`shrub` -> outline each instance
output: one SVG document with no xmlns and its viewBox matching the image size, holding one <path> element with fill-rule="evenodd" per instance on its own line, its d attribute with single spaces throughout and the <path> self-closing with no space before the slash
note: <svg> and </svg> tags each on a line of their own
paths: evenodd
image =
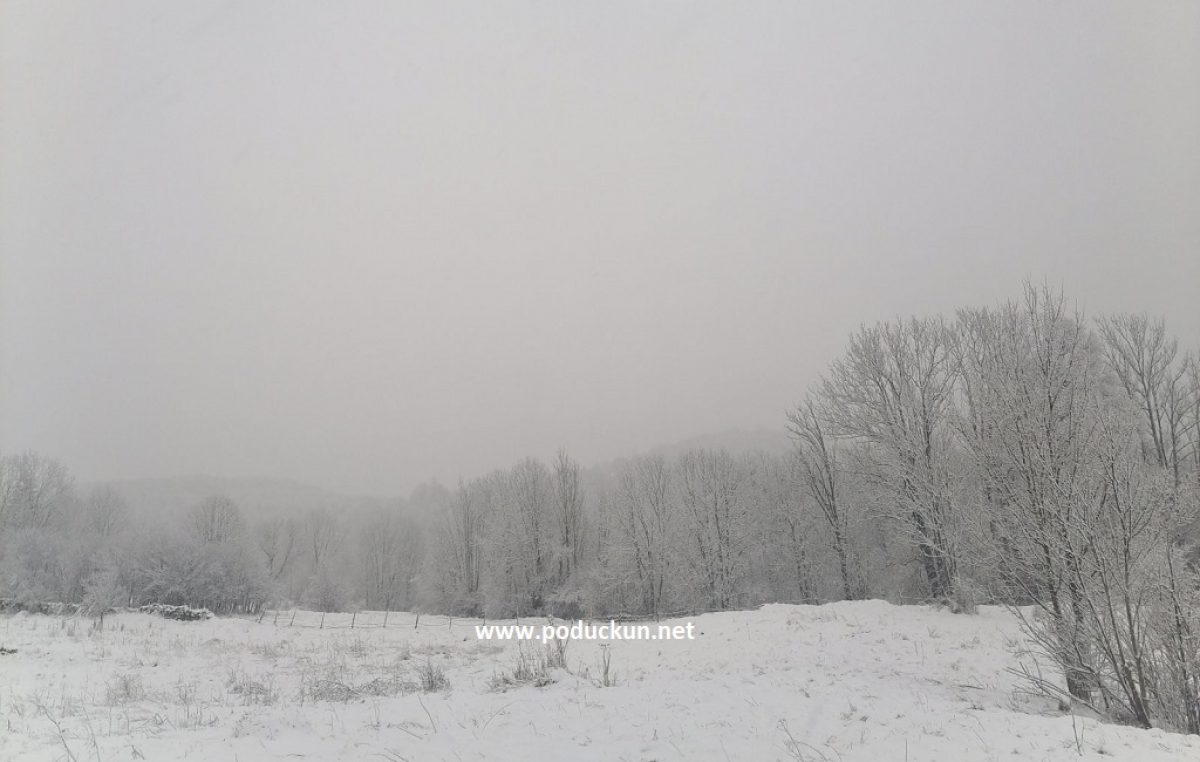
<svg viewBox="0 0 1200 762">
<path fill-rule="evenodd" d="M 264 680 L 259 680 L 252 677 L 239 667 L 230 671 L 227 684 L 231 692 L 242 697 L 245 704 L 250 705 L 273 705 L 279 696 L 272 678 L 268 677 Z"/>
<path fill-rule="evenodd" d="M 537 687 L 543 687 L 555 681 L 549 670 L 557 666 L 555 652 L 549 645 L 541 649 L 537 649 L 518 641 L 518 652 L 512 668 L 508 671 L 495 673 L 489 683 L 490 690 L 503 691 L 523 685 L 533 685 Z"/>
<path fill-rule="evenodd" d="M 106 703 L 110 706 L 122 705 L 141 700 L 145 695 L 145 690 L 140 676 L 135 673 L 128 673 L 118 676 L 106 685 Z"/>
<path fill-rule="evenodd" d="M 141 612 L 160 616 L 164 618 L 182 621 L 200 621 L 210 619 L 214 616 L 212 612 L 205 608 L 195 608 L 184 605 L 173 605 L 157 604 L 147 604 L 140 607 Z"/>
<path fill-rule="evenodd" d="M 434 665 L 431 659 L 427 657 L 426 661 L 418 667 L 418 674 L 420 686 L 423 692 L 433 692 L 443 690 L 449 687 L 449 683 L 442 666 Z"/>
</svg>

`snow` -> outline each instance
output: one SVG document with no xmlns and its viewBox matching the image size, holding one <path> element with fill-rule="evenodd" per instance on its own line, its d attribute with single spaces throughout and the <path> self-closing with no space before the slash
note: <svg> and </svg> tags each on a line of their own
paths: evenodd
<svg viewBox="0 0 1200 762">
<path fill-rule="evenodd" d="M 0 645 L 18 652 L 0 656 L 0 760 L 411 760 L 913 760 L 1090 759 L 1169 760 L 1200 759 L 1200 738 L 1118 726 L 1063 712 L 1054 701 L 1028 693 L 1013 673 L 1022 641 L 1014 618 L 1003 609 L 986 607 L 972 617 L 930 608 L 869 601 L 810 606 L 770 605 L 756 611 L 717 613 L 693 618 L 698 638 L 692 641 L 617 641 L 610 646 L 616 686 L 598 686 L 600 643 L 572 642 L 552 685 L 492 691 L 494 675 L 513 667 L 517 643 L 478 641 L 471 620 L 423 616 L 415 629 L 412 614 L 391 614 L 388 629 L 378 627 L 381 614 L 359 614 L 353 631 L 347 615 L 329 615 L 318 630 L 319 613 L 301 612 L 289 627 L 291 612 L 257 621 L 233 618 L 179 623 L 139 612 L 108 616 L 103 631 L 92 631 L 90 621 L 22 614 L 0 618 Z M 450 688 L 428 693 L 418 691 L 419 671 L 427 663 L 444 668 Z"/>
</svg>

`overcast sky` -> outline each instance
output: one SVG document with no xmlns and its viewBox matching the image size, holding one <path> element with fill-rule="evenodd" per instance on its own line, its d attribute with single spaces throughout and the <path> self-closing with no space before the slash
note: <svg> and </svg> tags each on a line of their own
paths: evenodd
<svg viewBox="0 0 1200 762">
<path fill-rule="evenodd" d="M 1090 311 L 1145 310 L 1164 315 L 1192 347 L 1200 343 L 1200 2 L 1094 2 L 382 3 L 53 3 L 0 0 L 0 450 L 33 448 L 61 459 L 83 479 L 199 474 L 283 476 L 354 492 L 395 493 L 433 476 L 449 482 L 564 446 L 589 463 L 723 428 L 776 427 L 860 323 L 1015 297 L 1025 276 L 1062 285 Z"/>
</svg>

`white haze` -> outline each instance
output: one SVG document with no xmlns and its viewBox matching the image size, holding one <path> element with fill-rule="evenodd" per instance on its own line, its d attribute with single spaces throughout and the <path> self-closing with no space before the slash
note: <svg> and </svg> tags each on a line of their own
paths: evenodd
<svg viewBox="0 0 1200 762">
<path fill-rule="evenodd" d="M 1010 298 L 1025 277 L 1061 285 L 1091 313 L 1142 309 L 1162 315 L 1189 348 L 1200 340 L 1200 5 L 1193 3 L 284 3 L 3 3 L 0 16 L 0 451 L 33 448 L 60 459 L 84 479 L 265 474 L 361 492 L 396 493 L 433 476 L 448 482 L 563 446 L 588 463 L 715 431 L 782 427 L 784 413 L 832 360 L 858 323 Z"/>
</svg>

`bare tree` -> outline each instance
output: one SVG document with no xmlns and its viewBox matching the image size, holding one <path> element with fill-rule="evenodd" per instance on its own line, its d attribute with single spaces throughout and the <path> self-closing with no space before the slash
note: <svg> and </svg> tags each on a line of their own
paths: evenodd
<svg viewBox="0 0 1200 762">
<path fill-rule="evenodd" d="M 1197 577 L 1182 570 L 1175 555 L 1182 529 L 1197 520 L 1197 505 L 1180 499 L 1169 470 L 1145 461 L 1133 413 L 1114 407 L 1102 413 L 1092 475 L 1098 487 L 1094 511 L 1069 526 L 1075 546 L 1088 548 L 1068 570 L 1081 594 L 1078 602 L 1085 634 L 1095 654 L 1092 678 L 1104 704 L 1116 718 L 1144 727 L 1163 726 L 1200 733 L 1200 652 L 1197 637 L 1200 615 L 1195 608 Z"/>
<path fill-rule="evenodd" d="M 187 518 L 187 525 L 193 536 L 202 543 L 222 543 L 240 536 L 243 527 L 240 509 L 230 498 L 223 496 L 213 496 L 190 509 Z"/>
<path fill-rule="evenodd" d="M 411 582 L 418 563 L 420 546 L 418 530 L 415 523 L 394 509 L 382 508 L 371 513 L 362 525 L 359 546 L 366 608 L 382 608 L 389 612 L 395 603 L 404 607 L 409 603 Z"/>
<path fill-rule="evenodd" d="M 996 559 L 1004 580 L 1019 589 L 1022 599 L 1042 607 L 1055 637 L 1055 656 L 1065 666 L 1069 690 L 1075 697 L 1087 700 L 1095 686 L 1094 653 L 1085 629 L 1085 591 L 1080 572 L 1092 547 L 1074 528 L 1088 525 L 1097 508 L 1091 465 L 1100 443 L 1102 415 L 1108 404 L 1103 398 L 1105 373 L 1099 347 L 1081 314 L 1069 310 L 1062 295 L 1027 285 L 1023 301 L 1009 303 L 996 310 L 986 309 L 960 312 L 960 361 L 969 409 L 961 429 L 986 489 L 991 529 L 1003 550 Z"/>
<path fill-rule="evenodd" d="M 112 560 L 105 560 L 88 579 L 80 606 L 82 612 L 96 619 L 98 629 L 102 629 L 105 615 L 126 603 L 126 592 L 121 580 L 119 568 Z"/>
<path fill-rule="evenodd" d="M 621 473 L 617 499 L 620 509 L 620 526 L 632 558 L 636 583 L 641 592 L 643 612 L 657 616 L 662 612 L 666 583 L 672 570 L 671 539 L 670 471 L 662 456 L 643 456 L 628 462 Z"/>
<path fill-rule="evenodd" d="M 540 611 L 545 604 L 550 582 L 552 539 L 550 517 L 551 488 L 548 473 L 544 464 L 532 458 L 526 458 L 507 471 L 497 473 L 478 481 L 478 494 L 485 502 L 485 511 L 490 517 L 486 556 L 488 568 L 484 582 L 489 615 L 505 612 L 519 615 L 531 611 Z"/>
<path fill-rule="evenodd" d="M 759 492 L 756 496 L 757 515 L 755 544 L 760 552 L 768 552 L 772 546 L 781 550 L 789 560 L 786 576 L 790 578 L 798 600 L 804 603 L 819 603 L 816 586 L 819 579 L 815 578 L 810 556 L 813 522 L 804 491 L 799 487 L 803 480 L 798 456 L 794 453 L 783 457 L 760 455 L 758 469 Z"/>
<path fill-rule="evenodd" d="M 1171 472 L 1175 486 L 1180 485 L 1181 471 L 1186 462 L 1188 444 L 1186 418 L 1189 406 L 1188 369 L 1186 359 L 1178 354 L 1178 342 L 1168 335 L 1164 319 L 1152 320 L 1145 315 L 1123 314 L 1099 318 L 1098 323 L 1103 337 L 1106 360 L 1128 395 L 1136 402 L 1142 411 L 1147 430 L 1149 459 Z"/>
<path fill-rule="evenodd" d="M 894 493 L 897 508 L 889 514 L 909 528 L 917 546 L 930 595 L 938 600 L 960 599 L 956 552 L 957 516 L 947 482 L 949 478 L 947 453 L 952 445 L 948 432 L 952 420 L 956 371 L 951 352 L 953 338 L 944 322 L 938 318 L 882 324 L 860 330 L 852 337 L 846 354 L 835 362 L 820 391 L 827 401 L 832 434 L 856 439 L 868 445 L 874 477 Z"/>
<path fill-rule="evenodd" d="M 1189 370 L 1188 375 L 1189 381 L 1185 407 L 1185 429 L 1188 433 L 1192 458 L 1192 466 L 1196 490 L 1200 493 L 1200 351 L 1190 355 L 1188 359 Z"/>
<path fill-rule="evenodd" d="M 441 580 L 444 593 L 449 599 L 446 603 L 470 614 L 477 614 L 480 609 L 479 596 L 483 566 L 483 547 L 486 518 L 484 511 L 485 503 L 480 493 L 483 488 L 478 482 L 465 483 L 461 482 L 443 513 L 440 535 L 446 557 L 450 579 Z"/>
<path fill-rule="evenodd" d="M 32 451 L 21 453 L 0 458 L 0 531 L 6 527 L 21 528 L 45 528 L 62 515 L 71 501 L 73 484 L 67 469 L 58 461 L 44 457 Z"/>
<path fill-rule="evenodd" d="M 127 505 L 117 490 L 110 486 L 100 486 L 93 489 L 89 495 L 86 505 L 85 525 L 90 532 L 101 538 L 111 538 L 127 526 L 129 518 Z"/>
<path fill-rule="evenodd" d="M 731 608 L 738 601 L 741 579 L 744 572 L 749 504 L 745 495 L 746 473 L 745 466 L 723 451 L 692 451 L 683 455 L 677 464 L 680 505 L 687 522 L 685 529 L 690 535 L 688 560 L 707 596 L 707 604 L 719 610 Z"/>
<path fill-rule="evenodd" d="M 583 496 L 580 479 L 580 469 L 578 463 L 569 457 L 565 450 L 560 449 L 557 454 L 552 475 L 553 489 L 554 519 L 556 534 L 556 582 L 561 585 L 566 582 L 581 563 L 583 551 Z"/>
<path fill-rule="evenodd" d="M 856 597 L 850 569 L 849 557 L 847 511 L 843 508 L 838 469 L 833 444 L 827 436 L 822 418 L 814 401 L 810 398 L 788 414 L 788 427 L 793 439 L 804 488 L 818 508 L 830 532 L 832 547 L 837 558 L 843 597 L 848 600 Z"/>
<path fill-rule="evenodd" d="M 272 580 L 278 581 L 291 566 L 300 533 L 300 527 L 297 521 L 291 518 L 273 518 L 258 523 L 255 528 L 255 544 L 262 553 L 268 574 Z"/>
<path fill-rule="evenodd" d="M 335 516 L 329 511 L 325 509 L 318 509 L 309 512 L 306 517 L 305 527 L 309 549 L 309 558 L 313 570 L 322 569 L 329 560 L 329 555 L 339 547 L 344 534 L 343 528 Z"/>
<path fill-rule="evenodd" d="M 546 537 L 548 510 L 550 501 L 549 486 L 546 468 L 541 462 L 527 457 L 510 471 L 510 497 L 516 510 L 519 527 L 527 546 L 523 566 L 524 581 L 531 607 L 535 610 L 540 609 L 544 599 L 549 567 L 549 549 Z"/>
</svg>

